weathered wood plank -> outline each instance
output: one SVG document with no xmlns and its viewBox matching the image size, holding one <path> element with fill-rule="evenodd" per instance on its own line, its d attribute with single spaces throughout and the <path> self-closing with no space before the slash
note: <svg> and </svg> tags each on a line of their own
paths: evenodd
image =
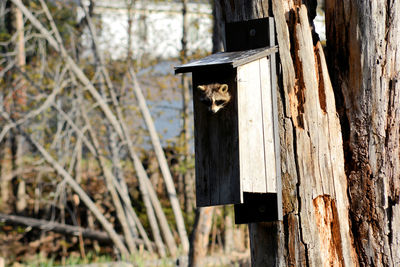
<svg viewBox="0 0 400 267">
<path fill-rule="evenodd" d="M 238 109 L 239 131 L 239 137 L 240 141 L 239 145 L 241 186 L 243 192 L 250 192 L 265 193 L 267 188 L 266 184 L 265 169 L 263 125 L 263 112 L 261 102 L 262 97 L 261 93 L 260 74 L 260 64 L 258 60 L 237 68 L 238 93 Z"/>
<path fill-rule="evenodd" d="M 265 166 L 266 188 L 266 192 L 273 193 L 277 193 L 277 183 L 276 160 L 275 145 L 274 130 L 273 115 L 277 116 L 278 115 L 273 113 L 272 95 L 271 86 L 271 80 L 272 78 L 271 73 L 270 62 L 270 58 L 264 58 L 259 60 L 260 80 L 262 112 L 263 135 L 264 143 Z"/>
<path fill-rule="evenodd" d="M 197 206 L 199 207 L 237 203 L 241 203 L 241 196 L 239 176 L 239 159 L 237 109 L 237 90 L 235 80 L 235 71 L 230 68 L 217 70 L 212 68 L 207 71 L 193 72 L 193 93 L 194 105 L 195 141 L 196 167 L 196 198 Z M 216 114 L 209 112 L 207 106 L 200 102 L 200 92 L 196 89 L 198 85 L 202 84 L 217 83 L 227 83 L 232 97 L 229 104 Z"/>
</svg>

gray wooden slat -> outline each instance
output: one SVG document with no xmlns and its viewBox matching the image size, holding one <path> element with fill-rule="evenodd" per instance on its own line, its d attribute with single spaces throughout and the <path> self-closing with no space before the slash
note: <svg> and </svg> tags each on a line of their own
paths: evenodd
<svg viewBox="0 0 400 267">
<path fill-rule="evenodd" d="M 262 110 L 261 100 L 262 96 L 260 88 L 260 76 L 259 61 L 257 60 L 238 68 L 237 82 L 238 84 L 238 97 L 239 101 L 238 106 L 239 136 L 240 172 L 241 186 L 243 192 L 247 192 L 266 193 L 266 187 L 265 167 L 263 131 Z"/>
<path fill-rule="evenodd" d="M 273 122 L 273 114 L 271 86 L 270 59 L 271 58 L 263 58 L 259 60 L 260 76 L 260 87 L 262 98 L 261 97 L 262 107 L 262 113 L 263 137 L 265 160 L 265 172 L 267 191 L 265 192 L 272 193 L 276 193 L 276 167 L 275 163 L 276 159 L 275 148 L 274 127 Z"/>
</svg>

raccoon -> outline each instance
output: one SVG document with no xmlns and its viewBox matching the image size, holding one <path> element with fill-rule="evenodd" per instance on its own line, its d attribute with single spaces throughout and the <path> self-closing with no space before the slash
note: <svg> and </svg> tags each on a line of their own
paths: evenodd
<svg viewBox="0 0 400 267">
<path fill-rule="evenodd" d="M 208 110 L 214 114 L 227 105 L 231 99 L 231 96 L 228 91 L 228 85 L 226 84 L 213 83 L 211 84 L 203 85 L 199 85 L 197 88 L 201 91 L 201 95 L 200 100 L 202 102 L 206 105 L 208 106 Z"/>
</svg>

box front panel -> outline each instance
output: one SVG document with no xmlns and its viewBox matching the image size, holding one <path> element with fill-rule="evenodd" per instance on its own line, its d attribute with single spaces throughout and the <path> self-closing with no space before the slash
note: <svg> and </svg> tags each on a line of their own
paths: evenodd
<svg viewBox="0 0 400 267">
<path fill-rule="evenodd" d="M 265 193 L 267 188 L 266 181 L 265 162 L 263 118 L 262 95 L 261 91 L 260 64 L 258 60 L 239 67 L 238 68 L 238 105 L 239 127 L 239 142 L 240 164 L 240 174 L 242 185 L 242 192 Z"/>
<path fill-rule="evenodd" d="M 239 175 L 238 136 L 237 113 L 237 92 L 235 80 L 235 73 L 233 69 L 209 68 L 206 70 L 193 73 L 193 90 L 194 112 L 195 134 L 196 196 L 197 207 L 241 203 L 241 197 Z M 200 85 L 207 85 L 212 83 L 227 84 L 229 93 L 231 98 L 227 105 L 214 114 L 209 109 L 209 105 L 200 100 L 203 95 L 201 91 L 196 87 Z"/>
</svg>

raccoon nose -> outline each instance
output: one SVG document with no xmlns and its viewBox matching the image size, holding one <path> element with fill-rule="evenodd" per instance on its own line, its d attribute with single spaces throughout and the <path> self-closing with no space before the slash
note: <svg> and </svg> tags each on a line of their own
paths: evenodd
<svg viewBox="0 0 400 267">
<path fill-rule="evenodd" d="M 210 111 L 215 114 L 216 113 L 219 111 L 220 107 L 218 106 L 210 106 Z"/>
</svg>

